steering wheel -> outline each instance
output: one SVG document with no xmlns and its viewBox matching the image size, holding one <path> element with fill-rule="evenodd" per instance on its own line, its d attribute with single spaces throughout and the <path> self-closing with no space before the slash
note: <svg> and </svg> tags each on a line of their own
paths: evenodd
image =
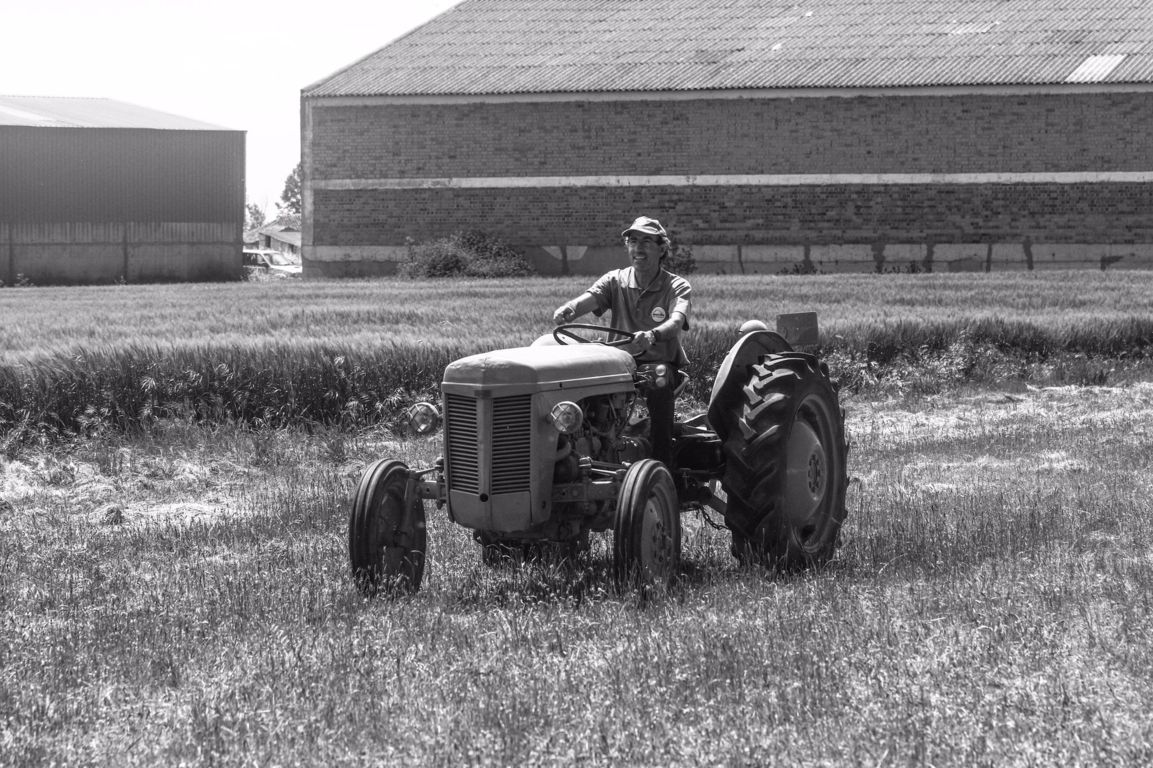
<svg viewBox="0 0 1153 768">
<path fill-rule="evenodd" d="M 566 338 L 579 343 L 595 343 L 615 347 L 623 347 L 632 342 L 637 334 L 621 329 L 598 325 L 578 323 L 571 323 L 558 326 L 553 330 L 553 338 L 561 345 L 566 345 L 570 343 Z M 609 341 L 600 341 L 585 337 L 577 333 L 580 330 L 602 332 L 622 336 L 626 338 Z"/>
</svg>

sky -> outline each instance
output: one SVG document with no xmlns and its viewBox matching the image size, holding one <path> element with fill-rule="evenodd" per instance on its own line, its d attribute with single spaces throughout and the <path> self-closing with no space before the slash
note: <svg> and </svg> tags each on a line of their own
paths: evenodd
<svg viewBox="0 0 1153 768">
<path fill-rule="evenodd" d="M 0 16 L 5 37 L 0 46 L 0 95 L 61 96 L 109 98 L 245 132 L 247 202 L 259 204 L 272 218 L 286 179 L 300 159 L 300 91 L 378 49 L 460 2 L 456 0 L 319 0 L 194 0 L 8 0 Z"/>
</svg>

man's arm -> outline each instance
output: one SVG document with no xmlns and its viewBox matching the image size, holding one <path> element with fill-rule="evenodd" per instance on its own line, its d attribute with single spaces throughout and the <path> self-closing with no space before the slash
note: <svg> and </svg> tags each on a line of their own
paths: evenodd
<svg viewBox="0 0 1153 768">
<path fill-rule="evenodd" d="M 687 319 L 681 312 L 676 311 L 665 321 L 654 328 L 637 334 L 637 353 L 645 351 L 658 341 L 669 340 L 678 340 Z"/>
<path fill-rule="evenodd" d="M 681 334 L 683 329 L 687 324 L 687 318 L 681 311 L 674 311 L 667 320 L 652 329 L 656 335 L 658 340 L 677 340 Z"/>
<path fill-rule="evenodd" d="M 590 293 L 586 291 L 576 298 L 560 306 L 554 313 L 553 319 L 555 324 L 559 325 L 571 322 L 577 318 L 595 309 L 598 303 L 595 297 Z"/>
</svg>

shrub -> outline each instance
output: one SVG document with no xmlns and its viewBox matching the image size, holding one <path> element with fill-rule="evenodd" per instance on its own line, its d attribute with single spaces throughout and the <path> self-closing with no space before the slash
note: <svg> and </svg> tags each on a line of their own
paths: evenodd
<svg viewBox="0 0 1153 768">
<path fill-rule="evenodd" d="M 777 272 L 778 275 L 821 275 L 825 273 L 809 260 L 798 262 L 782 269 Z"/>
<path fill-rule="evenodd" d="M 676 230 L 670 227 L 667 231 L 671 245 L 670 250 L 663 263 L 663 267 L 674 274 L 681 276 L 691 274 L 697 271 L 697 266 L 693 254 L 691 242 L 681 243 Z"/>
<path fill-rule="evenodd" d="M 21 273 L 17 273 L 14 282 L 7 286 L 1 279 L 0 282 L 0 287 L 34 287 L 35 283 L 31 280 Z"/>
<path fill-rule="evenodd" d="M 410 241 L 408 247 L 409 261 L 400 267 L 399 274 L 409 277 L 432 278 L 461 276 L 486 278 L 530 276 L 534 274 L 534 270 L 522 254 L 496 238 L 480 231 L 469 231 L 424 243 L 417 243 Z"/>
<path fill-rule="evenodd" d="M 691 274 L 697 271 L 697 266 L 693 254 L 691 245 L 674 245 L 669 254 L 665 259 L 664 268 L 676 275 L 686 275 Z"/>
<path fill-rule="evenodd" d="M 401 265 L 398 271 L 403 276 L 418 278 L 436 278 L 462 275 L 467 261 L 466 257 L 449 237 L 437 240 L 418 244 L 410 242 L 408 248 L 409 261 Z"/>
</svg>

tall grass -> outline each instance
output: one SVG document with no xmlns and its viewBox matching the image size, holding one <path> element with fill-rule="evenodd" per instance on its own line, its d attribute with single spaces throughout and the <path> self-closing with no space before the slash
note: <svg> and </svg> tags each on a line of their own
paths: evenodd
<svg viewBox="0 0 1153 768">
<path fill-rule="evenodd" d="M 7 322 L 0 336 L 0 430 L 10 436 L 85 431 L 106 426 L 133 429 L 167 418 L 277 425 L 299 422 L 358 425 L 391 419 L 406 400 L 434 392 L 445 364 L 465 354 L 524 344 L 549 331 L 552 308 L 588 285 L 585 279 L 560 280 L 418 281 L 12 289 L 1 292 Z M 779 312 L 816 310 L 823 329 L 819 352 L 844 385 L 857 392 L 883 387 L 924 389 L 959 382 L 1049 381 L 1102 382 L 1121 369 L 1143 363 L 1153 345 L 1153 312 L 1147 300 L 1153 281 L 1150 275 L 1079 272 L 1055 274 L 979 275 L 695 276 L 693 329 L 685 336 L 695 399 L 707 399 L 711 378 L 745 318 L 769 319 Z"/>
<path fill-rule="evenodd" d="M 331 423 L 358 425 L 387 419 L 416 398 L 429 396 L 446 365 L 467 351 L 460 345 L 441 346 L 386 344 L 367 350 L 347 350 L 317 342 L 303 342 L 277 347 L 269 345 L 255 347 L 186 345 L 170 348 L 129 346 L 45 359 L 0 369 L 0 425 L 12 429 L 91 432 L 109 426 L 124 429 L 145 427 L 160 419 L 174 419 L 220 423 L 243 422 L 274 428 L 296 423 Z"/>
<path fill-rule="evenodd" d="M 71 353 L 96 348 L 145 344 L 165 347 L 183 344 L 255 346 L 301 339 L 345 344 L 351 347 L 372 346 L 381 341 L 439 344 L 456 341 L 481 346 L 528 341 L 551 328 L 552 309 L 588 286 L 591 278 L 537 278 L 513 280 L 377 281 L 298 282 L 3 289 L 0 293 L 4 322 L 0 327 L 0 362 L 15 363 L 39 356 Z M 859 332 L 877 327 L 991 319 L 1050 328 L 1153 317 L 1148 301 L 1153 273 L 1074 272 L 929 275 L 729 276 L 693 275 L 695 328 L 734 332 L 745 318 L 770 319 L 782 312 L 817 311 L 827 336 L 851 339 Z"/>
</svg>

